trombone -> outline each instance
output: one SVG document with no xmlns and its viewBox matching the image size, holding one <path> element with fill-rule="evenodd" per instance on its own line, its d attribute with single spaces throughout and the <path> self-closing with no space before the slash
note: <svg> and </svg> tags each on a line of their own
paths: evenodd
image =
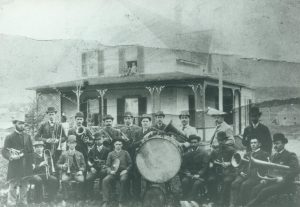
<svg viewBox="0 0 300 207">
<path fill-rule="evenodd" d="M 46 178 L 48 179 L 51 174 L 50 171 L 50 166 L 51 168 L 52 173 L 53 173 L 57 172 L 55 170 L 53 159 L 51 153 L 52 152 L 48 149 L 45 149 L 43 155 L 44 159 L 46 162 L 47 163 L 45 171 L 46 171 Z M 49 159 L 50 157 L 50 161 L 51 167 L 49 164 L 48 158 Z"/>
</svg>

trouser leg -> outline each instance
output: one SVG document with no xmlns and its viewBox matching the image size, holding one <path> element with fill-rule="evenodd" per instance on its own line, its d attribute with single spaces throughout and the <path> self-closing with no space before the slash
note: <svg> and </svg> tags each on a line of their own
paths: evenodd
<svg viewBox="0 0 300 207">
<path fill-rule="evenodd" d="M 24 179 L 25 180 L 21 180 L 20 185 L 20 192 L 19 190 L 20 196 L 20 204 L 28 205 L 26 204 L 28 204 L 27 199 L 27 192 L 28 184 L 29 184 L 28 180 Z"/>
<path fill-rule="evenodd" d="M 243 205 L 247 203 L 249 201 L 250 195 L 249 197 L 249 192 L 251 192 L 254 186 L 258 184 L 259 184 L 259 180 L 256 178 L 249 178 L 246 180 L 241 184 L 239 196 L 237 202 L 237 204 Z"/>
<path fill-rule="evenodd" d="M 48 195 L 48 199 L 49 201 L 53 201 L 54 200 L 58 190 L 59 186 L 59 184 L 57 178 L 55 176 L 51 175 L 48 179 L 44 179 L 45 183 L 45 189 Z"/>
<path fill-rule="evenodd" d="M 195 180 L 193 184 L 192 183 L 192 187 L 190 197 L 191 200 L 197 200 L 201 187 L 203 184 L 204 183 L 200 180 Z"/>
<path fill-rule="evenodd" d="M 34 187 L 34 193 L 35 197 L 34 199 L 36 203 L 38 203 L 42 202 L 43 198 L 43 191 L 42 187 L 43 183 L 42 177 L 38 175 L 34 175 L 31 180 L 31 181 L 34 185 L 35 189 Z"/>
<path fill-rule="evenodd" d="M 137 200 L 139 200 L 141 197 L 141 176 L 139 172 L 138 171 L 137 167 L 135 166 L 133 169 L 131 180 L 132 182 L 132 187 L 133 197 Z"/>
<path fill-rule="evenodd" d="M 183 195 L 183 200 L 187 200 L 188 198 L 189 193 L 192 186 L 191 185 L 191 179 L 188 177 L 183 177 L 181 180 L 182 189 Z"/>
<path fill-rule="evenodd" d="M 11 182 L 10 180 L 9 187 L 7 202 L 7 205 L 11 206 L 16 205 L 17 201 L 17 189 L 20 183 L 20 181 L 18 180 L 12 180 Z"/>
<path fill-rule="evenodd" d="M 230 205 L 235 205 L 237 204 L 238 196 L 239 198 L 240 187 L 242 183 L 242 182 L 246 179 L 241 176 L 238 176 L 232 183 L 231 187 L 230 200 Z"/>
<path fill-rule="evenodd" d="M 119 202 L 123 202 L 125 201 L 128 189 L 127 182 L 128 178 L 128 174 L 127 173 L 120 176 L 120 187 Z"/>
<path fill-rule="evenodd" d="M 102 184 L 103 183 L 102 189 L 103 191 L 103 200 L 104 202 L 108 202 L 110 197 L 110 193 L 112 189 L 112 183 L 114 182 L 115 178 L 115 176 L 113 175 L 107 175 L 103 180 Z"/>
<path fill-rule="evenodd" d="M 232 181 L 234 180 L 234 177 L 230 175 L 226 175 L 228 176 L 225 176 L 223 181 L 221 193 L 221 203 L 224 205 L 228 205 L 230 200 L 230 193 Z"/>
</svg>

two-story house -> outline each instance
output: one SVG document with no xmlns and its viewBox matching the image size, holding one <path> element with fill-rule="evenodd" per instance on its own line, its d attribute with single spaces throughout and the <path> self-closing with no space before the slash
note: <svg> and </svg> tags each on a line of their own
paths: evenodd
<svg viewBox="0 0 300 207">
<path fill-rule="evenodd" d="M 161 109 L 166 115 L 166 121 L 173 120 L 175 125 L 179 124 L 178 114 L 184 110 L 189 110 L 191 115 L 191 124 L 195 126 L 204 137 L 210 138 L 214 125 L 213 119 L 205 114 L 207 107 L 219 108 L 219 104 L 223 102 L 223 110 L 228 113 L 226 121 L 234 126 L 236 134 L 241 133 L 248 121 L 248 105 L 254 99 L 252 91 L 249 87 L 237 82 L 224 80 L 222 93 L 223 101 L 219 101 L 219 78 L 217 70 L 224 66 L 220 63 L 218 55 L 175 49 L 154 48 L 135 45 L 122 45 L 83 52 L 81 56 L 81 78 L 75 80 L 43 85 L 30 88 L 37 91 L 38 110 L 43 113 L 49 105 L 54 105 L 59 111 L 59 116 L 63 113 L 72 121 L 77 110 L 83 111 L 90 125 L 99 125 L 103 114 L 111 114 L 115 119 L 115 124 L 122 124 L 123 120 L 122 116 L 126 110 L 133 113 L 137 124 L 141 115 L 145 113 L 151 114 Z"/>
</svg>

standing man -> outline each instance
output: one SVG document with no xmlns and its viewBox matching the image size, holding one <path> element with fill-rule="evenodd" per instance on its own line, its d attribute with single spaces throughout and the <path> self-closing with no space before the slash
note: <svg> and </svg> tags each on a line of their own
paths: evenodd
<svg viewBox="0 0 300 207">
<path fill-rule="evenodd" d="M 36 135 L 35 136 L 35 140 L 43 140 L 45 144 L 45 149 L 49 149 L 51 152 L 55 161 L 57 161 L 61 153 L 62 149 L 58 149 L 59 143 L 61 148 L 63 144 L 66 140 L 66 135 L 64 130 L 62 126 L 59 122 L 56 121 L 56 116 L 57 110 L 53 107 L 48 107 L 47 111 L 46 112 L 48 120 L 40 125 L 40 126 Z"/>
<path fill-rule="evenodd" d="M 114 150 L 108 154 L 108 157 L 106 162 L 108 175 L 104 178 L 103 183 L 103 207 L 106 207 L 108 202 L 109 202 L 110 195 L 114 181 L 119 180 L 120 182 L 119 206 L 120 207 L 122 207 L 124 202 L 127 189 L 127 186 L 128 174 L 132 166 L 132 161 L 128 152 L 122 149 L 123 144 L 123 140 L 121 139 L 115 139 L 114 141 L 113 139 Z"/>
<path fill-rule="evenodd" d="M 99 132 L 102 133 L 104 137 L 108 137 L 110 139 L 110 143 L 111 142 L 116 139 L 120 139 L 122 138 L 121 133 L 119 130 L 115 129 L 112 127 L 114 118 L 110 115 L 108 114 L 103 117 L 104 125 L 105 125 L 103 129 Z"/>
<path fill-rule="evenodd" d="M 9 161 L 8 166 L 7 179 L 9 183 L 9 188 L 7 202 L 7 206 L 15 206 L 17 203 L 17 189 L 19 186 L 19 202 L 21 206 L 27 206 L 27 190 L 28 180 L 33 174 L 32 163 L 33 165 L 33 148 L 30 136 L 24 132 L 25 116 L 13 118 L 13 123 L 15 128 L 14 132 L 13 132 L 5 138 L 4 145 L 2 152 L 3 157 Z"/>
<path fill-rule="evenodd" d="M 84 118 L 84 114 L 81 112 L 77 112 L 75 115 L 75 120 L 76 124 L 73 128 L 69 130 L 68 136 L 72 135 L 76 136 L 76 150 L 82 153 L 84 157 L 86 164 L 87 162 L 88 152 L 88 148 L 89 144 L 94 142 L 94 139 L 92 134 L 88 128 L 84 126 L 83 127 Z"/>
<path fill-rule="evenodd" d="M 187 138 L 191 135 L 197 135 L 197 131 L 196 128 L 189 125 L 190 121 L 190 115 L 188 111 L 182 111 L 180 115 L 179 116 L 180 122 L 181 120 L 180 130 Z"/>
<path fill-rule="evenodd" d="M 245 128 L 242 142 L 245 147 L 247 147 L 247 150 L 250 151 L 250 142 L 251 138 L 256 137 L 259 141 L 261 144 L 261 149 L 271 155 L 272 151 L 272 140 L 270 132 L 267 126 L 266 126 L 259 122 L 260 116 L 261 118 L 262 113 L 260 112 L 258 107 L 255 106 L 250 109 L 250 114 L 249 114 L 251 121 L 251 122 L 249 126 Z"/>
<path fill-rule="evenodd" d="M 181 170 L 182 172 L 181 178 L 183 194 L 183 200 L 196 201 L 200 190 L 204 185 L 207 174 L 209 163 L 209 155 L 204 149 L 199 146 L 200 137 L 196 135 L 191 135 L 189 138 L 190 146 L 188 152 L 183 155 L 183 161 Z"/>
<path fill-rule="evenodd" d="M 285 165 L 291 167 L 287 173 L 282 173 L 282 175 L 277 177 L 275 181 L 270 181 L 262 179 L 258 185 L 253 188 L 250 202 L 245 206 L 250 207 L 258 206 L 270 197 L 277 194 L 282 194 L 289 191 L 291 188 L 295 187 L 293 183 L 296 177 L 299 173 L 299 162 L 297 157 L 295 153 L 287 151 L 284 146 L 288 143 L 288 139 L 281 133 L 277 133 L 273 135 L 274 148 L 276 152 L 271 158 L 271 162 L 276 164 Z"/>
<path fill-rule="evenodd" d="M 155 122 L 156 122 L 154 126 L 153 124 L 153 128 L 157 129 L 161 131 L 163 131 L 165 129 L 166 125 L 164 122 L 165 115 L 163 111 L 157 111 L 159 112 L 155 113 Z"/>
<path fill-rule="evenodd" d="M 231 145 L 232 145 L 236 142 L 235 141 L 233 134 L 233 130 L 231 126 L 227 124 L 224 120 L 224 116 L 226 115 L 226 112 L 220 111 L 209 107 L 208 110 L 207 114 L 213 117 L 215 120 L 216 127 L 210 143 L 212 147 L 216 147 L 218 144 L 217 138 L 217 134 L 222 131 L 223 132 L 225 132 L 226 136 L 226 144 Z"/>
</svg>

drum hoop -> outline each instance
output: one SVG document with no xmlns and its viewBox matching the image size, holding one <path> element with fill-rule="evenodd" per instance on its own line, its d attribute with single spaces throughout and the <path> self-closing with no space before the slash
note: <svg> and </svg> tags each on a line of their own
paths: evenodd
<svg viewBox="0 0 300 207">
<path fill-rule="evenodd" d="M 143 178 L 150 182 L 155 183 L 163 183 L 167 182 L 172 179 L 171 177 L 169 180 L 162 182 L 155 182 L 146 178 L 141 172 L 139 168 L 138 169 L 137 160 L 137 155 L 139 151 L 146 142 L 153 139 L 162 139 L 169 140 L 163 136 L 161 137 L 152 137 L 147 139 L 142 142 L 139 148 L 135 157 L 136 169 L 137 167 L 138 171 Z M 180 156 L 180 166 L 182 163 L 182 152 L 179 148 L 178 150 L 178 146 L 171 141 L 169 141 L 174 147 L 175 145 L 176 150 L 179 152 Z M 179 172 L 181 167 L 179 167 L 179 168 L 175 174 L 174 178 Z M 173 140 L 177 142 L 175 139 Z"/>
</svg>

